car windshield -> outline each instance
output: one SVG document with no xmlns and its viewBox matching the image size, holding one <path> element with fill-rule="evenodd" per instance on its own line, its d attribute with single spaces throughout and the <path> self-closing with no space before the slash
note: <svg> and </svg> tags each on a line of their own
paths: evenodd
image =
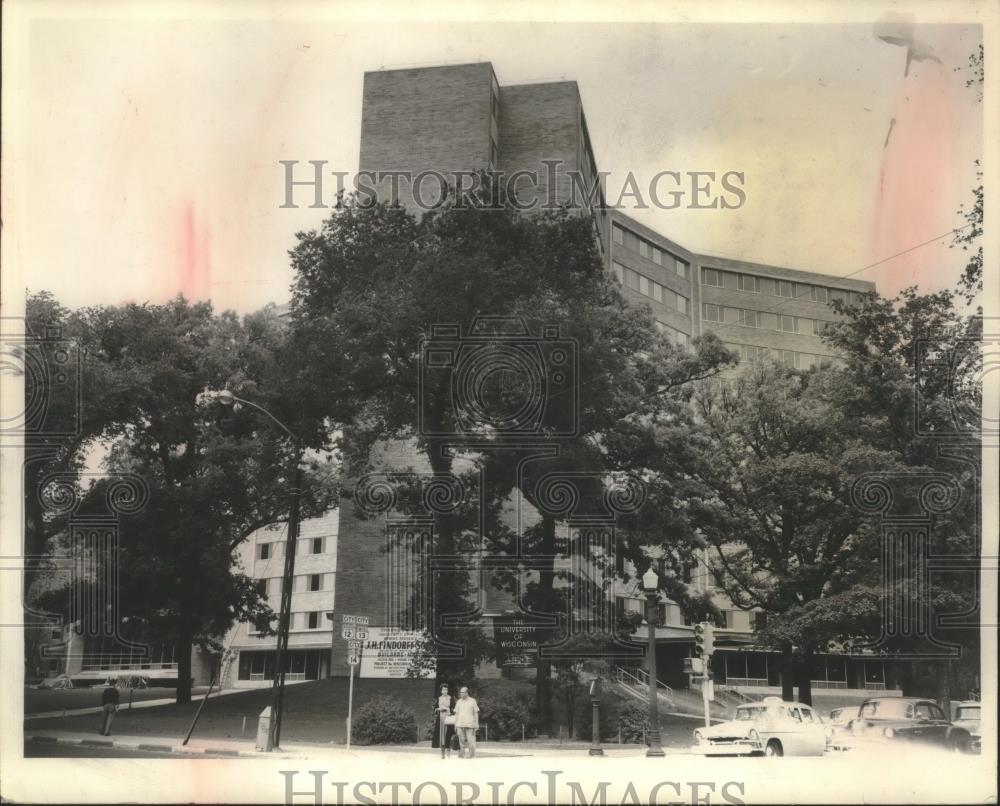
<svg viewBox="0 0 1000 806">
<path fill-rule="evenodd" d="M 757 719 L 763 715 L 765 711 L 765 708 L 761 706 L 755 707 L 742 707 L 737 709 L 736 716 L 736 721 L 751 721 Z"/>
<path fill-rule="evenodd" d="M 912 704 L 901 700 L 888 699 L 865 702 L 861 708 L 860 716 L 866 718 L 901 719 L 909 719 L 912 715 Z"/>
<path fill-rule="evenodd" d="M 963 720 L 981 720 L 981 706 L 975 705 L 977 706 L 958 706 L 956 718 Z"/>
</svg>

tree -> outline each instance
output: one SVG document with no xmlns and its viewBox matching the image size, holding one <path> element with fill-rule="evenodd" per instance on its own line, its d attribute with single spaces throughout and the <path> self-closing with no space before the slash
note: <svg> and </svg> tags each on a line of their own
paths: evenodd
<svg viewBox="0 0 1000 806">
<path fill-rule="evenodd" d="M 82 510 L 99 507 L 114 474 L 129 473 L 140 477 L 148 490 L 147 504 L 132 516 L 122 518 L 119 530 L 119 603 L 134 640 L 174 642 L 178 664 L 178 703 L 190 700 L 190 656 L 192 643 L 211 643 L 236 621 L 258 620 L 270 615 L 253 582 L 235 564 L 235 551 L 255 530 L 287 519 L 292 495 L 289 469 L 298 458 L 298 446 L 250 409 L 237 413 L 198 401 L 204 390 L 231 388 L 288 418 L 297 384 L 295 359 L 284 351 L 285 328 L 270 308 L 241 320 L 231 313 L 215 314 L 208 303 L 191 304 L 180 297 L 164 305 L 98 306 L 71 314 L 69 332 L 80 342 L 88 377 L 102 377 L 102 389 L 84 389 L 89 409 L 101 412 L 94 420 L 103 426 L 89 435 L 110 448 L 103 465 L 108 476 L 82 492 Z M 313 456 L 303 484 L 303 516 L 327 510 L 336 492 L 332 465 Z M 287 420 L 307 444 L 322 447 L 324 429 L 304 416 Z M 65 529 L 65 514 L 51 519 L 49 530 Z"/>
<path fill-rule="evenodd" d="M 931 470 L 951 479 L 961 493 L 955 508 L 934 517 L 932 551 L 940 557 L 976 558 L 982 553 L 979 470 L 982 452 L 982 318 L 957 311 L 952 292 L 922 294 L 910 287 L 893 300 L 869 293 L 851 307 L 835 301 L 834 306 L 845 318 L 829 329 L 823 338 L 844 356 L 843 382 L 838 385 L 838 406 L 856 421 L 865 423 L 868 443 L 896 453 L 905 469 L 898 484 L 905 484 L 907 479 Z M 920 675 L 923 667 L 929 666 L 937 692 L 923 692 L 946 701 L 954 684 L 971 690 L 979 673 L 979 626 L 973 618 L 969 623 L 935 626 L 935 637 L 961 646 L 961 660 L 914 664 L 913 677 Z M 978 613 L 979 572 L 971 569 L 960 572 L 933 574 L 930 594 L 933 614 Z M 899 644 L 896 648 L 903 653 L 910 647 Z"/>
<path fill-rule="evenodd" d="M 363 206 L 348 197 L 320 231 L 301 234 L 291 257 L 296 273 L 293 308 L 294 342 L 316 370 L 319 388 L 337 386 L 351 410 L 344 440 L 345 455 L 355 473 L 366 467 L 373 444 L 395 439 L 410 440 L 436 474 L 452 472 L 455 452 L 472 458 L 486 471 L 487 547 L 493 555 L 507 553 L 518 539 L 535 555 L 554 556 L 557 514 L 540 500 L 538 485 L 545 473 L 589 472 L 589 488 L 580 490 L 582 500 L 591 498 L 613 473 L 631 470 L 630 454 L 649 452 L 647 419 L 686 382 L 715 372 L 718 364 L 732 359 L 714 336 L 705 339 L 704 348 L 690 354 L 671 347 L 657 332 L 650 312 L 627 304 L 617 283 L 604 271 L 588 218 L 566 210 L 528 218 L 510 206 L 460 208 L 447 205 L 417 221 L 403 209 L 385 205 Z M 563 390 L 545 389 L 545 415 L 517 450 L 494 451 L 509 436 L 498 422 L 521 405 L 531 392 L 530 380 L 506 369 L 501 359 L 485 373 L 474 402 L 481 416 L 470 426 L 461 400 L 453 394 L 453 372 L 428 370 L 420 346 L 436 325 L 456 324 L 463 330 L 452 341 L 465 339 L 473 322 L 479 322 L 478 336 L 500 356 L 513 331 L 503 329 L 512 318 L 523 324 L 525 339 L 545 340 L 544 326 L 558 325 L 559 340 L 571 340 L 580 360 L 578 373 Z M 516 490 L 539 514 L 539 525 L 517 535 L 504 525 L 500 514 Z M 562 606 L 551 567 L 540 569 L 526 600 L 543 611 Z M 435 514 L 436 552 L 452 553 L 459 533 L 461 513 Z M 472 592 L 459 572 L 435 604 L 438 612 L 461 612 Z M 488 653 L 472 631 L 449 635 L 469 647 L 465 661 L 467 670 Z M 559 450 L 554 462 L 538 462 L 519 477 L 515 469 L 550 446 Z M 539 710 L 548 713 L 547 662 L 539 661 Z M 495 575 L 495 582 L 513 592 L 524 575 L 519 571 Z"/>
<path fill-rule="evenodd" d="M 973 199 L 971 208 L 960 207 L 960 212 L 967 224 L 955 233 L 951 246 L 967 251 L 975 245 L 958 284 L 958 292 L 964 296 L 969 305 L 983 289 L 983 250 L 980 241 L 983 230 L 983 191 L 981 162 L 977 158 L 976 162 L 978 185 L 973 190 Z M 965 85 L 977 91 L 977 101 L 982 102 L 984 81 L 984 46 L 980 44 L 978 51 L 970 55 L 967 66 L 955 70 L 969 70 L 971 74 Z"/>
<path fill-rule="evenodd" d="M 687 446 L 675 443 L 690 474 L 702 487 L 689 498 L 689 516 L 713 550 L 711 567 L 716 583 L 739 609 L 758 608 L 768 615 L 768 627 L 759 637 L 783 653 L 783 696 L 791 700 L 793 680 L 798 679 L 800 701 L 810 702 L 808 661 L 813 653 L 851 633 L 870 612 L 852 615 L 842 607 L 834 619 L 811 618 L 814 603 L 821 601 L 832 607 L 856 590 L 859 550 L 873 534 L 851 502 L 851 486 L 861 473 L 895 467 L 899 461 L 892 451 L 873 447 L 837 404 L 836 390 L 843 376 L 831 367 L 803 374 L 771 362 L 752 366 L 731 381 L 703 385 L 693 398 L 700 426 L 687 439 Z"/>
</svg>

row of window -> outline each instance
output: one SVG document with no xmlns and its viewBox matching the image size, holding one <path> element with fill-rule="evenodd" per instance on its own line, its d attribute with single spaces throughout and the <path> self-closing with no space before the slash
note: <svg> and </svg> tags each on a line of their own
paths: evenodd
<svg viewBox="0 0 1000 806">
<path fill-rule="evenodd" d="M 689 342 L 689 335 L 657 319 L 655 323 L 660 332 L 665 333 L 670 341 L 675 344 L 682 346 L 687 346 Z"/>
<path fill-rule="evenodd" d="M 726 346 L 739 354 L 741 361 L 753 364 L 769 360 L 777 361 L 787 366 L 797 369 L 811 369 L 826 363 L 839 364 L 840 360 L 834 357 L 827 355 L 805 353 L 797 351 L 780 349 L 771 349 L 759 346 L 731 343 L 727 343 Z"/>
<path fill-rule="evenodd" d="M 643 618 L 648 620 L 649 612 L 648 600 L 621 596 L 616 596 L 616 606 L 619 612 L 625 614 L 641 613 Z M 735 615 L 737 611 L 721 610 L 715 621 L 715 626 L 720 629 L 730 629 L 735 623 Z M 758 631 L 766 625 L 766 613 L 751 611 L 749 615 L 751 630 Z M 657 623 L 661 625 L 667 624 L 667 604 L 660 601 L 657 605 Z M 682 619 L 685 626 L 693 626 L 694 622 L 691 618 L 685 615 Z"/>
<path fill-rule="evenodd" d="M 271 542 L 262 542 L 257 545 L 257 559 L 265 560 L 282 556 L 283 552 L 284 541 L 275 541 Z M 324 554 L 325 538 L 321 537 L 315 538 L 307 538 L 298 540 L 299 555 L 308 554 Z"/>
<path fill-rule="evenodd" d="M 313 592 L 325 590 L 324 580 L 325 574 L 317 573 L 313 574 L 297 575 L 293 578 L 293 592 Z M 256 585 L 258 592 L 265 597 L 272 595 L 277 596 L 281 593 L 282 577 L 269 578 L 257 580 Z"/>
<path fill-rule="evenodd" d="M 686 280 L 690 279 L 690 268 L 687 262 L 617 224 L 613 224 L 613 237 L 615 243 L 626 247 L 659 265 L 672 270 L 680 277 Z"/>
<path fill-rule="evenodd" d="M 685 315 L 690 315 L 690 303 L 688 298 L 675 292 L 646 276 L 613 261 L 612 266 L 615 277 L 624 285 L 660 303 Z"/>
<path fill-rule="evenodd" d="M 863 296 L 858 292 L 821 286 L 706 268 L 702 270 L 701 283 L 705 285 L 740 291 L 825 303 L 837 300 L 854 303 Z"/>
<path fill-rule="evenodd" d="M 705 321 L 733 324 L 767 330 L 817 336 L 824 332 L 831 323 L 824 320 L 737 308 L 709 303 L 703 303 L 702 316 Z"/>
</svg>

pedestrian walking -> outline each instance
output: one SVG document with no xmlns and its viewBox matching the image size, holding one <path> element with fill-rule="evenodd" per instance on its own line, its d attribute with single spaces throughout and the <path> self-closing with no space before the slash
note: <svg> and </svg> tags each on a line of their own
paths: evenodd
<svg viewBox="0 0 1000 806">
<path fill-rule="evenodd" d="M 460 688 L 458 700 L 455 704 L 455 727 L 458 734 L 460 749 L 460 757 L 469 758 L 475 758 L 476 738 L 476 732 L 479 726 L 479 707 L 475 699 L 470 696 L 468 688 L 464 686 Z"/>
<path fill-rule="evenodd" d="M 455 718 L 454 713 L 455 699 L 450 695 L 448 684 L 440 686 L 440 692 L 434 707 L 435 727 L 432 737 L 432 747 L 440 746 L 442 758 L 450 757 L 455 734 Z"/>
<path fill-rule="evenodd" d="M 106 682 L 102 694 L 102 723 L 100 731 L 100 735 L 109 736 L 111 733 L 111 727 L 114 717 L 117 712 L 120 701 L 118 689 L 109 678 Z"/>
</svg>

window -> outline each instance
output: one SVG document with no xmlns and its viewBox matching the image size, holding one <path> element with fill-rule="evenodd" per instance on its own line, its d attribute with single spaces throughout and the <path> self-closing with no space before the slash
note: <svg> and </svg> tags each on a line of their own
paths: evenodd
<svg viewBox="0 0 1000 806">
<path fill-rule="evenodd" d="M 813 334 L 815 330 L 814 320 L 809 318 L 801 317 L 797 317 L 797 332 L 804 334 Z"/>
<path fill-rule="evenodd" d="M 625 241 L 624 231 L 619 225 L 615 224 L 613 227 L 613 236 L 614 242 L 620 245 L 624 245 Z"/>
<path fill-rule="evenodd" d="M 674 262 L 675 273 L 680 277 L 686 280 L 689 280 L 689 265 L 684 261 L 675 257 Z"/>
<path fill-rule="evenodd" d="M 319 611 L 312 611 L 307 613 L 307 625 L 308 629 L 317 629 L 319 625 Z"/>
<path fill-rule="evenodd" d="M 738 309 L 727 306 L 723 308 L 722 319 L 723 322 L 729 324 L 734 324 L 740 321 L 740 309 Z"/>
<path fill-rule="evenodd" d="M 826 321 L 822 320 L 813 320 L 813 334 L 818 335 L 822 334 L 826 330 L 830 323 Z"/>
<path fill-rule="evenodd" d="M 738 281 L 739 275 L 731 272 L 722 272 L 722 284 L 725 289 L 738 290 Z"/>
<path fill-rule="evenodd" d="M 761 293 L 777 296 L 776 281 L 770 278 L 758 278 L 758 286 Z"/>
<path fill-rule="evenodd" d="M 750 611 L 750 619 L 751 629 L 754 631 L 760 631 L 767 627 L 767 613 L 760 611 Z"/>
<path fill-rule="evenodd" d="M 759 327 L 759 317 L 758 312 L 750 310 L 741 310 L 739 312 L 739 324 L 746 326 L 755 328 Z"/>
<path fill-rule="evenodd" d="M 774 331 L 778 330 L 778 317 L 776 314 L 767 312 L 761 312 L 759 319 L 761 328 Z"/>
<path fill-rule="evenodd" d="M 318 591 L 322 590 L 322 574 L 312 574 L 309 578 L 309 591 Z"/>
<path fill-rule="evenodd" d="M 652 291 L 649 278 L 639 274 L 639 292 L 646 296 L 652 296 Z"/>
<path fill-rule="evenodd" d="M 760 282 L 759 278 L 749 275 L 740 274 L 739 277 L 739 290 L 744 291 L 758 293 L 760 292 Z"/>
<path fill-rule="evenodd" d="M 847 302 L 847 292 L 839 289 L 830 289 L 830 297 L 831 301 L 840 300 L 838 301 Z"/>
<path fill-rule="evenodd" d="M 312 539 L 312 554 L 322 554 L 324 548 L 323 544 L 325 539 L 319 537 Z"/>
<path fill-rule="evenodd" d="M 798 360 L 798 352 L 787 350 L 781 350 L 781 360 L 784 365 L 794 368 L 798 368 L 799 363 Z"/>
<path fill-rule="evenodd" d="M 625 269 L 625 283 L 627 287 L 637 291 L 639 290 L 639 274 L 629 269 Z"/>
<path fill-rule="evenodd" d="M 652 258 L 650 245 L 646 241 L 639 239 L 639 246 L 638 250 L 640 255 L 649 259 Z"/>
<path fill-rule="evenodd" d="M 715 626 L 720 629 L 727 629 L 729 620 L 728 617 L 729 611 L 722 610 L 719 615 L 715 620 Z"/>
<path fill-rule="evenodd" d="M 714 269 L 703 269 L 702 274 L 702 284 L 712 286 L 721 287 L 721 282 L 720 273 Z"/>
<path fill-rule="evenodd" d="M 810 298 L 814 301 L 822 303 L 826 303 L 829 301 L 828 290 L 827 288 L 818 286 L 811 286 L 811 294 Z"/>
<path fill-rule="evenodd" d="M 614 275 L 619 282 L 620 283 L 624 284 L 624 280 L 625 268 L 621 264 L 617 262 L 612 262 L 612 270 Z"/>
<path fill-rule="evenodd" d="M 268 594 L 268 584 L 266 579 L 261 579 L 256 582 L 256 588 L 258 593 L 261 597 L 266 599 Z"/>
<path fill-rule="evenodd" d="M 687 298 L 680 295 L 675 295 L 676 297 L 677 310 L 685 316 L 689 315 L 689 301 Z"/>
<path fill-rule="evenodd" d="M 266 560 L 270 558 L 270 543 L 263 543 L 258 545 L 258 557 L 262 560 Z"/>
<path fill-rule="evenodd" d="M 793 333 L 798 332 L 796 325 L 796 318 L 793 316 L 781 315 L 779 321 L 779 329 L 784 332 L 791 332 Z"/>
<path fill-rule="evenodd" d="M 658 265 L 663 265 L 663 261 L 664 253 L 658 248 L 654 246 L 652 249 L 652 258 L 654 262 Z"/>
<path fill-rule="evenodd" d="M 703 316 L 708 321 L 721 322 L 722 320 L 720 306 L 707 303 L 703 303 Z"/>
<path fill-rule="evenodd" d="M 778 296 L 792 298 L 792 283 L 788 281 L 777 281 L 778 289 Z"/>
<path fill-rule="evenodd" d="M 811 723 L 815 722 L 811 709 L 807 708 L 803 706 L 800 706 L 799 710 L 801 714 L 802 721 L 807 723 Z"/>
</svg>

